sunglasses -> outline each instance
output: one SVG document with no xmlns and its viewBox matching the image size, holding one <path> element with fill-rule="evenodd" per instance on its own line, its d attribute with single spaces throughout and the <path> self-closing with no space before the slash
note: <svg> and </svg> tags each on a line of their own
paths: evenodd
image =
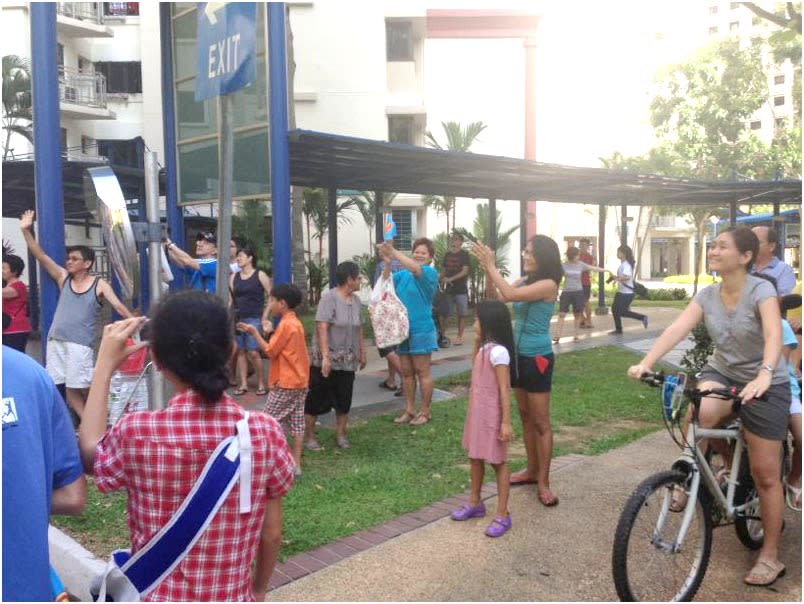
<svg viewBox="0 0 804 604">
<path fill-rule="evenodd" d="M 199 233 L 196 237 L 196 241 L 204 240 L 211 243 L 216 243 L 216 236 L 211 232 L 205 232 Z"/>
</svg>

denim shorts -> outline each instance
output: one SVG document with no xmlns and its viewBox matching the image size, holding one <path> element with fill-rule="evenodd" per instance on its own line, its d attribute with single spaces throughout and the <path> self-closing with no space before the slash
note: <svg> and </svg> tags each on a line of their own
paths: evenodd
<svg viewBox="0 0 804 604">
<path fill-rule="evenodd" d="M 239 349 L 253 351 L 260 349 L 256 341 L 251 335 L 246 332 L 236 331 L 236 344 Z M 259 317 L 250 317 L 239 320 L 242 322 L 254 326 L 260 332 L 262 331 L 261 318 Z"/>
</svg>

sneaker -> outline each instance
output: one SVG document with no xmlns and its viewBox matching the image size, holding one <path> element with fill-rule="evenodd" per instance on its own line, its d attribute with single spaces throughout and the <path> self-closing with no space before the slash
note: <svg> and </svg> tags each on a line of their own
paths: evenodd
<svg viewBox="0 0 804 604">
<path fill-rule="evenodd" d="M 474 506 L 467 504 L 463 504 L 456 510 L 451 513 L 452 520 L 459 521 L 464 521 L 471 518 L 484 517 L 486 513 L 485 505 L 482 501 Z"/>
<path fill-rule="evenodd" d="M 323 448 L 316 440 L 312 440 L 310 441 L 306 441 L 304 444 L 304 448 L 311 451 L 319 451 L 323 449 Z"/>
<path fill-rule="evenodd" d="M 510 515 L 506 516 L 499 516 L 495 515 L 485 531 L 486 536 L 494 538 L 500 537 L 506 533 L 512 526 L 512 521 Z"/>
</svg>

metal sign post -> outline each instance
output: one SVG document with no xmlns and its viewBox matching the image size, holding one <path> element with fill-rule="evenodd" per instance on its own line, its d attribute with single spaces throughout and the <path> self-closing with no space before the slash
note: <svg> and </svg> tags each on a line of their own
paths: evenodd
<svg viewBox="0 0 804 604">
<path fill-rule="evenodd" d="M 229 296 L 228 284 L 229 270 L 229 243 L 231 239 L 233 183 L 233 138 L 232 93 L 254 82 L 256 73 L 255 45 L 256 41 L 256 3 L 218 2 L 198 3 L 197 18 L 197 70 L 195 97 L 196 101 L 219 97 L 220 130 L 219 163 L 220 168 L 217 235 L 218 249 L 216 280 L 216 293 L 226 304 Z"/>
<path fill-rule="evenodd" d="M 148 277 L 150 293 L 150 308 L 155 309 L 160 300 L 161 296 L 161 265 L 162 257 L 161 228 L 159 206 L 159 169 L 156 152 L 146 151 L 144 155 L 145 188 L 146 200 L 146 216 L 150 233 L 148 245 Z M 148 379 L 149 405 L 149 410 L 158 410 L 166 408 L 163 376 L 160 371 L 150 370 Z"/>
</svg>

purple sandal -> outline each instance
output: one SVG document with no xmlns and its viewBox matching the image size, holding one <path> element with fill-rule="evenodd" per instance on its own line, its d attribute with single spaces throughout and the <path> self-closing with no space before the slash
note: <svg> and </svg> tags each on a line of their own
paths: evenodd
<svg viewBox="0 0 804 604">
<path fill-rule="evenodd" d="M 494 538 L 500 537 L 506 533 L 512 526 L 512 521 L 510 515 L 506 516 L 497 516 L 495 515 L 485 531 L 486 536 Z"/>
<path fill-rule="evenodd" d="M 456 510 L 451 513 L 451 518 L 456 521 L 464 521 L 471 518 L 484 517 L 486 513 L 486 509 L 484 504 L 482 501 L 474 506 L 467 504 L 463 504 Z"/>
</svg>

